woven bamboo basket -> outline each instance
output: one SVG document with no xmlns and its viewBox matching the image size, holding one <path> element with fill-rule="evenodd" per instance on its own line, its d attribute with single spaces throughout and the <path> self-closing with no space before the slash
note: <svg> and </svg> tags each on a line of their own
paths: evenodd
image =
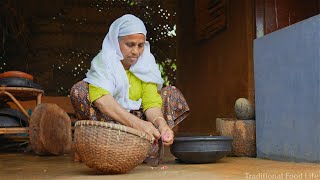
<svg viewBox="0 0 320 180">
<path fill-rule="evenodd" d="M 107 174 L 119 174 L 126 173 L 142 163 L 150 149 L 153 139 L 152 139 L 144 133 L 129 127 L 123 125 L 104 122 L 87 120 L 82 120 L 75 123 L 74 144 L 75 150 L 85 165 L 98 171 Z"/>
</svg>

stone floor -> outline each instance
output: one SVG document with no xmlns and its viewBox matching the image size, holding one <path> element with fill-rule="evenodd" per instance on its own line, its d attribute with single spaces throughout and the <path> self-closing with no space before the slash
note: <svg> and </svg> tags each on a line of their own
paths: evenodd
<svg viewBox="0 0 320 180">
<path fill-rule="evenodd" d="M 144 164 L 140 165 L 128 173 L 120 175 L 99 175 L 92 170 L 86 167 L 83 163 L 73 162 L 72 158 L 68 155 L 62 156 L 38 156 L 30 154 L 18 153 L 0 153 L 0 179 L 73 179 L 111 179 L 115 180 L 120 179 L 163 179 L 184 180 L 188 179 L 197 180 L 205 179 L 203 180 L 241 179 L 308 179 L 320 179 L 320 164 L 280 162 L 255 158 L 248 158 L 226 157 L 215 163 L 207 164 L 180 164 L 175 162 L 175 158 L 170 154 L 169 149 L 166 149 L 166 154 L 164 162 L 158 167 L 154 168 Z"/>
</svg>

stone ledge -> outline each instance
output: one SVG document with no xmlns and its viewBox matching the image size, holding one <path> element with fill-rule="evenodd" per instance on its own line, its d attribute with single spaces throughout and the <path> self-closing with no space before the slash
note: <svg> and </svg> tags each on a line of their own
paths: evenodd
<svg viewBox="0 0 320 180">
<path fill-rule="evenodd" d="M 230 155 L 232 156 L 247 157 L 255 157 L 256 155 L 256 124 L 255 120 L 241 120 L 234 118 L 217 118 L 216 121 L 216 126 L 218 134 L 222 136 L 229 136 L 234 138 L 232 145 L 232 151 Z"/>
</svg>

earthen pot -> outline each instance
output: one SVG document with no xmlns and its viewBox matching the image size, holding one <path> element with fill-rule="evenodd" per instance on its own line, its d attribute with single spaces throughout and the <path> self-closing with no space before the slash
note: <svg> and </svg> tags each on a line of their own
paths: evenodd
<svg viewBox="0 0 320 180">
<path fill-rule="evenodd" d="M 8 71 L 0 74 L 0 79 L 3 78 L 14 77 L 18 77 L 27 79 L 33 81 L 34 77 L 31 75 L 27 73 L 19 71 Z"/>
</svg>

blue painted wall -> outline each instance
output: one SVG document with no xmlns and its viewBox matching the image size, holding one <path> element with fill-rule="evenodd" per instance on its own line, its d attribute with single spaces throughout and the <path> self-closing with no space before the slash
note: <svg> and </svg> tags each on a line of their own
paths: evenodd
<svg viewBox="0 0 320 180">
<path fill-rule="evenodd" d="M 257 157 L 270 159 L 287 161 L 320 162 L 320 14 L 308 19 L 267 35 L 254 41 L 254 64 L 255 86 L 256 114 L 256 127 Z"/>
</svg>

